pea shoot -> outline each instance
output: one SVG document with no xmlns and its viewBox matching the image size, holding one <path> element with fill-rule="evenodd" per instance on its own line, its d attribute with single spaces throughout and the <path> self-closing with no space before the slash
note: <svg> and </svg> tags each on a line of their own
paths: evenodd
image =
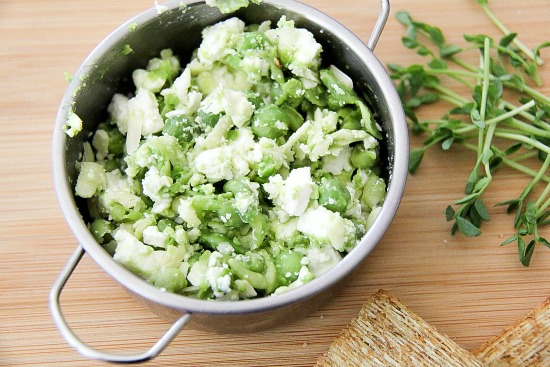
<svg viewBox="0 0 550 367">
<path fill-rule="evenodd" d="M 537 244 L 550 247 L 549 241 L 541 235 L 541 228 L 550 224 L 550 176 L 546 173 L 550 162 L 550 98 L 536 89 L 542 84 L 537 70 L 542 63 L 539 50 L 550 46 L 550 42 L 545 42 L 531 50 L 520 41 L 517 34 L 509 31 L 490 9 L 488 0 L 477 0 L 489 18 L 504 34 L 499 41 L 486 35 L 464 35 L 466 47 L 447 43 L 440 28 L 415 20 L 408 12 L 397 12 L 396 19 L 406 27 L 406 34 L 402 39 L 403 45 L 429 60 L 424 64 L 416 64 L 405 67 L 392 64 L 388 65 L 413 133 L 426 135 L 423 145 L 411 150 L 409 170 L 413 175 L 417 171 L 426 152 L 434 146 L 440 146 L 443 151 L 450 151 L 457 144 L 476 152 L 476 158 L 465 185 L 465 195 L 446 208 L 445 212 L 446 220 L 453 223 L 451 233 L 460 232 L 469 237 L 480 236 L 483 222 L 490 220 L 490 214 L 483 200 L 484 194 L 490 189 L 494 174 L 505 165 L 533 178 L 518 197 L 498 204 L 506 206 L 508 213 L 516 212 L 513 223 L 516 233 L 507 239 L 501 245 L 517 242 L 519 262 L 528 267 Z M 417 108 L 442 100 L 452 106 L 439 120 L 421 120 L 416 113 Z M 445 78 L 451 78 L 472 90 L 468 97 L 445 86 Z M 472 65 L 460 57 L 472 51 L 480 53 L 480 65 Z M 534 193 L 535 187 L 544 187 L 537 197 Z M 509 94 L 518 96 L 517 101 L 512 100 Z M 538 161 L 538 168 L 532 168 Z"/>
</svg>

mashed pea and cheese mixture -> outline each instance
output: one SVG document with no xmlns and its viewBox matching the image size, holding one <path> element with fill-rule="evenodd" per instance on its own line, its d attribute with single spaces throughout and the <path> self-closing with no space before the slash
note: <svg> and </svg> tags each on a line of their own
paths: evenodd
<svg viewBox="0 0 550 367">
<path fill-rule="evenodd" d="M 115 260 L 152 284 L 167 291 L 205 299 L 236 300 L 279 294 L 303 285 L 330 269 L 358 243 L 379 211 L 386 192 L 385 182 L 380 176 L 378 153 L 380 130 L 364 101 L 354 92 L 352 80 L 334 66 L 322 67 L 321 46 L 307 29 L 300 29 L 283 16 L 273 29 L 270 22 L 248 26 L 238 18 L 231 18 L 204 29 L 202 42 L 185 68 L 169 48 L 164 50 L 143 69 L 135 70 L 132 75 L 136 90 L 132 95 L 115 94 L 108 108 L 109 120 L 100 124 L 84 147 L 75 189 L 76 195 L 87 199 L 91 233 Z M 70 113 L 66 132 L 74 136 L 82 122 L 76 114 Z"/>
</svg>

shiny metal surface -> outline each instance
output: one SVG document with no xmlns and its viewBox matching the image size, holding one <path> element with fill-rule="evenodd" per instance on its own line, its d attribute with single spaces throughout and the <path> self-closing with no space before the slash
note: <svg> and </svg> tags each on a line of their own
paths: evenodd
<svg viewBox="0 0 550 367">
<path fill-rule="evenodd" d="M 331 297 L 336 286 L 357 267 L 376 245 L 388 227 L 397 209 L 403 193 L 407 175 L 408 157 L 408 133 L 402 106 L 391 80 L 382 65 L 370 49 L 359 38 L 333 19 L 317 10 L 299 2 L 286 0 L 264 0 L 261 5 L 253 4 L 230 15 L 221 15 L 218 10 L 205 5 L 203 1 L 189 1 L 184 12 L 180 8 L 180 0 L 165 3 L 170 9 L 160 14 L 151 9 L 137 16 L 119 27 L 91 52 L 71 82 L 59 109 L 53 134 L 52 149 L 52 162 L 54 181 L 59 201 L 66 219 L 82 247 L 100 266 L 139 300 L 160 315 L 172 319 L 181 319 L 183 314 L 193 314 L 190 327 L 222 332 L 252 331 L 275 326 L 306 314 Z M 202 28 L 231 16 L 237 16 L 248 23 L 257 23 L 270 19 L 274 25 L 282 15 L 295 21 L 297 27 L 307 27 L 323 46 L 323 64 L 333 64 L 346 72 L 354 81 L 356 87 L 362 89 L 371 107 L 377 116 L 385 135 L 381 153 L 386 163 L 388 190 L 385 202 L 377 219 L 355 249 L 330 271 L 302 287 L 281 295 L 237 302 L 200 300 L 161 291 L 118 264 L 93 238 L 79 209 L 85 205 L 84 201 L 74 197 L 72 188 L 78 174 L 75 167 L 81 153 L 82 143 L 106 116 L 106 108 L 115 91 L 130 91 L 131 71 L 145 67 L 149 59 L 157 55 L 164 48 L 172 48 L 183 64 L 189 60 L 191 51 L 199 46 Z M 74 138 L 68 138 L 61 128 L 71 107 L 84 121 L 83 131 Z M 369 42 L 370 48 L 375 46 L 385 21 L 389 7 L 387 0 L 382 0 L 383 9 Z M 58 280 L 50 298 L 53 313 L 60 312 L 58 300 L 54 293 L 60 292 L 63 284 Z M 61 330 L 67 326 L 62 317 L 53 316 Z M 127 56 L 121 52 L 125 44 L 131 45 L 133 52 Z M 60 279 L 70 276 L 66 268 Z M 130 32 L 129 25 L 136 23 L 137 27 Z"/>
</svg>

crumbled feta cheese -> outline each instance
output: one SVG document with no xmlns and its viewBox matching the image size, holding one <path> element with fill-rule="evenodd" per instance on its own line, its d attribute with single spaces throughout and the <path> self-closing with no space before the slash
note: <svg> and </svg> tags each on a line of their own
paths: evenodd
<svg viewBox="0 0 550 367">
<path fill-rule="evenodd" d="M 113 120 L 116 122 L 118 129 L 122 134 L 126 134 L 128 129 L 128 105 L 129 99 L 125 96 L 121 94 L 117 93 L 113 97 L 108 107 L 108 112 Z"/>
<path fill-rule="evenodd" d="M 92 140 L 92 146 L 97 150 L 96 157 L 97 160 L 102 160 L 106 158 L 108 154 L 109 140 L 109 136 L 105 130 L 97 129 Z"/>
<path fill-rule="evenodd" d="M 79 132 L 82 130 L 82 121 L 78 115 L 71 110 L 68 113 L 66 122 L 63 126 L 63 130 L 69 137 L 73 137 Z"/>
<path fill-rule="evenodd" d="M 141 127 L 141 135 L 145 136 L 159 132 L 163 128 L 164 123 L 159 111 L 157 99 L 153 93 L 144 89 L 139 89 L 135 97 L 128 101 L 128 124 L 139 124 Z"/>
<path fill-rule="evenodd" d="M 173 183 L 173 179 L 168 176 L 161 176 L 159 171 L 156 167 L 152 167 L 147 172 L 142 180 L 143 192 L 146 195 L 154 201 L 154 205 L 152 209 L 152 213 L 160 213 L 169 208 L 172 201 L 169 194 L 161 192 L 164 187 L 169 188 Z"/>
<path fill-rule="evenodd" d="M 208 65 L 212 65 L 216 61 L 231 53 L 232 47 L 235 43 L 235 40 L 232 40 L 232 35 L 242 32 L 245 26 L 244 22 L 239 19 L 234 17 L 205 28 L 202 32 L 203 39 L 197 53 L 198 59 L 202 62 Z"/>
<path fill-rule="evenodd" d="M 144 244 L 137 239 L 130 233 L 124 229 L 118 229 L 114 235 L 117 245 L 113 259 L 138 274 L 148 279 L 162 268 L 177 268 L 183 260 L 185 253 L 185 249 L 180 247 L 168 246 L 166 250 L 155 250 L 151 247 Z"/>
<path fill-rule="evenodd" d="M 303 215 L 298 218 L 297 229 L 309 237 L 318 241 L 321 243 L 328 243 L 337 250 L 340 251 L 344 250 L 345 244 L 345 224 L 343 219 L 340 214 L 329 210 L 322 206 L 316 208 L 308 209 Z"/>
<path fill-rule="evenodd" d="M 167 237 L 164 233 L 160 232 L 157 226 L 149 226 L 143 230 L 143 242 L 148 245 L 159 248 L 165 248 L 166 246 L 165 244 Z"/>
<path fill-rule="evenodd" d="M 192 205 L 191 199 L 182 199 L 177 207 L 177 211 L 180 218 L 182 218 L 187 225 L 192 228 L 197 228 L 200 226 L 201 222 L 196 213 Z M 190 234 L 191 236 L 191 231 Z"/>
<path fill-rule="evenodd" d="M 298 216 L 303 214 L 307 207 L 314 187 L 315 185 L 311 177 L 311 167 L 302 167 L 291 171 L 286 180 L 285 180 L 278 174 L 269 178 L 269 182 L 263 185 L 264 189 L 268 192 L 271 200 L 278 206 L 292 216 Z"/>
<path fill-rule="evenodd" d="M 330 154 L 326 155 L 322 158 L 323 170 L 332 174 L 336 175 L 340 175 L 343 171 L 349 172 L 353 168 L 351 164 L 350 158 L 352 149 L 348 145 L 342 149 L 339 155 L 334 155 Z"/>
<path fill-rule="evenodd" d="M 353 90 L 353 82 L 351 78 L 335 66 L 331 64 L 330 69 L 336 79 L 337 79 L 341 82 L 347 87 L 351 90 Z"/>
<path fill-rule="evenodd" d="M 313 274 L 317 277 L 321 275 L 329 270 L 333 267 L 341 260 L 341 256 L 332 246 L 328 246 L 320 247 L 314 246 L 307 249 L 306 255 L 309 260 L 307 265 Z"/>
</svg>

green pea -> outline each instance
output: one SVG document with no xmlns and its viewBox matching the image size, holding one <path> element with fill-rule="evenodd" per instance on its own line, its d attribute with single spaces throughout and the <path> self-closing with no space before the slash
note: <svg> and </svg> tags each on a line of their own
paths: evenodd
<svg viewBox="0 0 550 367">
<path fill-rule="evenodd" d="M 358 98 L 354 91 L 347 86 L 335 77 L 332 72 L 328 69 L 324 69 L 320 71 L 320 78 L 321 80 L 328 90 L 328 93 L 336 100 L 334 101 L 339 101 L 343 104 L 355 104 Z"/>
<path fill-rule="evenodd" d="M 283 105 L 279 107 L 281 108 L 281 110 L 285 113 L 286 117 L 286 119 L 291 130 L 296 131 L 304 123 L 304 119 L 302 115 L 294 108 L 288 105 Z"/>
<path fill-rule="evenodd" d="M 351 161 L 352 165 L 356 168 L 369 168 L 373 166 L 377 162 L 378 158 L 376 152 L 372 150 L 365 150 L 362 145 L 358 145 L 353 148 L 351 155 Z"/>
<path fill-rule="evenodd" d="M 253 271 L 252 271 L 240 261 L 235 258 L 230 258 L 228 261 L 228 265 L 236 276 L 241 279 L 247 280 L 254 288 L 259 289 L 265 289 L 269 287 L 269 284 L 266 278 L 263 274 Z"/>
<path fill-rule="evenodd" d="M 236 180 L 231 180 L 226 182 L 223 187 L 223 191 L 226 192 L 230 192 L 234 194 L 240 193 L 244 193 L 251 194 L 251 190 L 247 184 L 242 180 L 238 179 L 234 179 Z"/>
<path fill-rule="evenodd" d="M 325 87 L 320 84 L 319 83 L 316 87 L 308 89 L 305 90 L 305 94 L 304 95 L 307 100 L 313 104 L 320 107 L 326 107 L 328 102 L 327 101 L 327 93 Z"/>
<path fill-rule="evenodd" d="M 135 221 L 143 217 L 142 213 L 136 210 L 129 210 L 124 207 L 120 204 L 115 202 L 110 205 L 109 212 L 112 219 L 118 222 L 129 221 Z"/>
<path fill-rule="evenodd" d="M 113 229 L 112 224 L 108 221 L 104 219 L 95 219 L 90 226 L 90 229 L 94 237 L 99 244 L 103 243 L 107 234 L 110 234 Z"/>
<path fill-rule="evenodd" d="M 252 121 L 252 132 L 259 137 L 265 137 L 275 139 L 282 136 L 287 132 L 288 128 L 286 121 L 286 115 L 280 108 L 274 105 L 270 105 L 259 108 L 254 114 Z"/>
<path fill-rule="evenodd" d="M 178 293 L 182 291 L 187 285 L 187 281 L 185 276 L 179 269 L 175 268 L 162 268 L 151 277 L 151 281 L 156 287 L 165 289 L 169 292 Z"/>
<path fill-rule="evenodd" d="M 264 240 L 267 235 L 269 229 L 269 225 L 266 216 L 262 213 L 260 209 L 256 208 L 248 211 L 245 219 L 249 224 L 252 230 L 252 236 L 253 240 L 251 248 L 254 249 L 260 248 L 263 244 Z"/>
<path fill-rule="evenodd" d="M 176 224 L 175 221 L 169 218 L 163 218 L 157 222 L 157 226 L 159 230 L 161 232 L 168 227 L 175 228 Z"/>
<path fill-rule="evenodd" d="M 299 272 L 301 268 L 301 262 L 303 255 L 296 251 L 290 250 L 286 250 L 281 251 L 278 255 L 274 257 L 276 270 L 277 270 L 277 279 L 278 283 L 284 286 L 288 285 L 296 280 L 298 277 Z"/>
<path fill-rule="evenodd" d="M 242 44 L 240 46 L 240 50 L 244 51 L 245 50 L 259 50 L 263 49 L 271 43 L 263 33 L 254 31 L 255 32 L 245 32 L 242 40 Z"/>
<path fill-rule="evenodd" d="M 100 161 L 99 163 L 104 167 L 106 172 L 110 172 L 116 169 L 117 169 L 121 168 L 120 163 L 121 163 L 120 160 L 116 159 L 111 159 L 113 160 L 108 160 Z"/>
<path fill-rule="evenodd" d="M 178 139 L 179 143 L 188 143 L 194 140 L 194 129 L 195 131 L 194 123 L 186 117 L 182 115 L 178 115 L 165 120 L 164 126 L 162 131 L 164 135 L 169 135 L 173 136 Z"/>
<path fill-rule="evenodd" d="M 351 196 L 346 186 L 340 181 L 331 177 L 330 179 L 323 179 L 319 187 L 319 204 L 332 211 L 337 212 L 344 213 L 351 199 Z"/>
<path fill-rule="evenodd" d="M 287 81 L 281 86 L 282 90 L 282 93 L 276 101 L 275 104 L 280 106 L 284 103 L 291 107 L 296 107 L 300 104 L 304 97 L 305 90 L 301 81 L 297 79 L 293 78 Z"/>
<path fill-rule="evenodd" d="M 338 109 L 337 113 L 341 121 L 340 126 L 341 129 L 358 130 L 362 130 L 361 120 L 362 116 L 360 110 L 356 108 L 349 107 L 346 107 Z"/>
<path fill-rule="evenodd" d="M 264 260 L 260 254 L 253 252 L 249 252 L 245 258 L 244 264 L 249 270 L 260 273 L 264 272 L 265 268 L 265 264 Z"/>
<path fill-rule="evenodd" d="M 109 153 L 112 153 L 116 155 L 119 155 L 124 153 L 125 141 L 125 137 L 117 130 L 119 129 L 109 129 L 111 130 L 107 131 L 109 136 L 108 149 Z"/>
<path fill-rule="evenodd" d="M 244 253 L 242 246 L 235 242 L 230 240 L 228 237 L 223 234 L 214 232 L 203 232 L 198 239 L 199 243 L 200 243 L 213 250 L 218 250 L 218 247 L 222 244 L 228 244 L 235 249 L 235 252 L 240 254 Z"/>
<path fill-rule="evenodd" d="M 385 197 L 386 191 L 386 185 L 384 180 L 371 171 L 362 191 L 361 200 L 362 203 L 370 208 L 380 205 L 383 201 Z"/>
<path fill-rule="evenodd" d="M 266 294 L 270 294 L 278 287 L 277 276 L 277 272 L 273 257 L 265 250 L 258 251 L 264 260 L 265 266 L 265 270 L 264 275 L 267 282 L 267 286 L 265 289 Z"/>
<path fill-rule="evenodd" d="M 201 110 L 198 110 L 197 115 L 199 120 L 205 125 L 210 127 L 214 127 L 220 119 L 220 115 L 218 114 L 214 114 L 205 112 Z"/>
</svg>

